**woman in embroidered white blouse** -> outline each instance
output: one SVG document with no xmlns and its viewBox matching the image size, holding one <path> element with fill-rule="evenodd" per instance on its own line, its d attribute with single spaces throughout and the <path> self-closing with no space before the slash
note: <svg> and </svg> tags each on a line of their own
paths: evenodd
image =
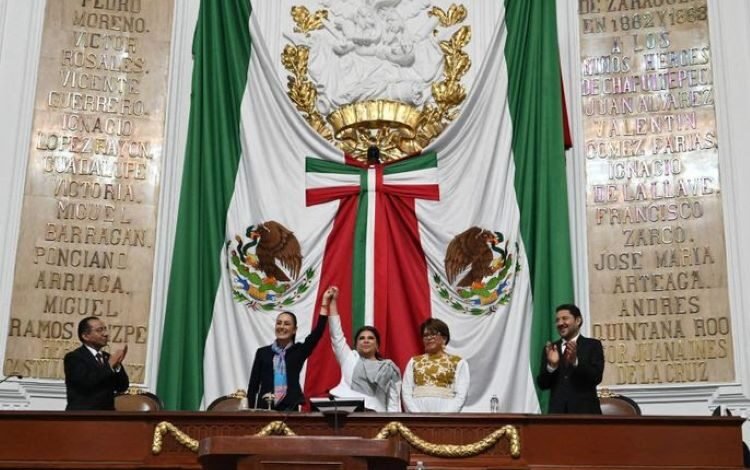
<svg viewBox="0 0 750 470">
<path fill-rule="evenodd" d="M 459 412 L 463 407 L 467 397 L 470 383 L 470 376 L 468 363 L 458 356 L 449 354 L 444 350 L 450 339 L 450 332 L 446 323 L 438 319 L 430 318 L 423 323 L 420 328 L 424 346 L 425 354 L 411 358 L 405 369 L 402 388 L 402 393 L 405 411 L 412 412 Z"/>
<path fill-rule="evenodd" d="M 378 330 L 371 326 L 363 326 L 355 333 L 355 349 L 351 349 L 345 339 L 337 309 L 338 287 L 332 286 L 325 291 L 322 299 L 321 310 L 329 314 L 329 328 L 333 349 L 341 368 L 342 381 L 329 392 L 338 398 L 363 398 L 367 409 L 375 411 L 399 412 L 401 408 L 400 398 L 401 378 L 399 369 L 393 362 L 380 356 L 378 351 L 380 340 Z"/>
</svg>

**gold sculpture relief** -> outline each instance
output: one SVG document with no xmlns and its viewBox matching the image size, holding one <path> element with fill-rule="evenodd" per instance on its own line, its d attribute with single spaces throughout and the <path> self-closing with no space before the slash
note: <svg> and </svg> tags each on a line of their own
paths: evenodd
<svg viewBox="0 0 750 470">
<path fill-rule="evenodd" d="M 294 75 L 288 76 L 288 95 L 298 110 L 313 128 L 317 132 L 326 139 L 330 141 L 332 138 L 331 130 L 327 126 L 323 118 L 316 108 L 317 93 L 313 84 L 307 76 L 307 65 L 309 57 L 309 48 L 302 46 L 287 45 L 282 54 L 282 62 L 285 68 Z"/>
<path fill-rule="evenodd" d="M 316 106 L 318 96 L 315 86 L 308 75 L 309 47 L 287 44 L 282 54 L 282 64 L 288 72 L 288 96 L 313 129 L 346 153 L 361 161 L 366 161 L 367 149 L 374 145 L 379 148 L 382 161 L 386 162 L 398 160 L 419 153 L 443 131 L 458 115 L 458 106 L 466 99 L 466 90 L 460 81 L 471 67 L 471 60 L 463 48 L 471 41 L 471 26 L 462 26 L 452 34 L 450 40 L 440 42 L 439 46 L 443 54 L 443 80 L 432 84 L 431 91 L 435 105 L 427 104 L 420 109 L 410 104 L 391 100 L 380 99 L 349 103 L 333 110 L 325 119 Z M 309 10 L 302 6 L 294 6 L 290 13 L 296 25 L 294 31 L 308 34 L 313 30 L 323 28 L 329 12 L 321 9 L 311 16 Z M 447 12 L 435 6 L 426 14 L 436 17 L 443 28 L 452 27 L 466 20 L 467 12 L 465 6 L 452 4 Z"/>
<path fill-rule="evenodd" d="M 306 7 L 302 6 L 294 6 L 291 10 L 291 15 L 296 25 L 294 29 L 295 32 L 303 33 L 307 34 L 311 31 L 323 28 L 323 21 L 328 19 L 328 12 L 325 10 L 318 10 L 312 16 Z"/>
<path fill-rule="evenodd" d="M 439 135 L 449 122 L 457 117 L 457 107 L 466 99 L 466 91 L 460 81 L 471 66 L 471 60 L 463 49 L 471 40 L 471 30 L 469 26 L 463 26 L 451 36 L 450 41 L 440 41 L 440 47 L 444 55 L 444 72 L 445 80 L 432 85 L 433 98 L 437 104 L 437 108 L 426 106 L 423 112 L 423 119 L 419 126 L 418 141 L 423 147 Z"/>
<path fill-rule="evenodd" d="M 433 6 L 431 10 L 428 14 L 437 18 L 438 18 L 440 25 L 444 27 L 449 27 L 462 22 L 467 18 L 467 11 L 464 5 L 460 5 L 452 4 L 449 8 L 447 13 L 437 6 Z"/>
<path fill-rule="evenodd" d="M 412 145 L 416 137 L 416 132 L 422 119 L 422 113 L 415 107 L 407 104 L 388 100 L 373 100 L 345 105 L 330 114 L 327 120 L 333 128 L 336 142 L 343 151 L 364 161 L 367 150 L 371 145 L 375 145 L 380 149 L 382 161 L 393 161 L 418 152 L 423 148 Z"/>
</svg>

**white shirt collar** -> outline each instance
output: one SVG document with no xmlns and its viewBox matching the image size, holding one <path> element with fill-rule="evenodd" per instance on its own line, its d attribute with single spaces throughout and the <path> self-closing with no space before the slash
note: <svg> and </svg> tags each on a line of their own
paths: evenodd
<svg viewBox="0 0 750 470">
<path fill-rule="evenodd" d="M 88 345 L 84 344 L 84 345 L 95 358 L 99 353 L 100 352 L 96 350 Z M 102 356 L 103 358 L 103 353 Z"/>
<path fill-rule="evenodd" d="M 561 338 L 561 346 L 563 350 L 564 350 L 568 341 L 567 341 L 563 338 Z M 578 341 L 576 340 L 580 337 L 580 333 L 578 333 L 574 338 L 569 341 L 576 342 Z"/>
</svg>

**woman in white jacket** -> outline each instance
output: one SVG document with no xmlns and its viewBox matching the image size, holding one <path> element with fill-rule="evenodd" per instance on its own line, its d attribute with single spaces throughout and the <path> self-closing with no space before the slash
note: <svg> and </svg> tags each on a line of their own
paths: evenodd
<svg viewBox="0 0 750 470">
<path fill-rule="evenodd" d="M 363 398 L 367 409 L 375 411 L 399 412 L 401 408 L 400 394 L 401 380 L 399 369 L 392 361 L 381 357 L 378 352 L 380 337 L 377 329 L 371 326 L 362 326 L 355 335 L 355 349 L 351 349 L 345 339 L 337 309 L 338 287 L 332 286 L 324 292 L 320 310 L 329 314 L 329 328 L 333 349 L 341 368 L 341 382 L 330 393 L 339 398 Z"/>
</svg>

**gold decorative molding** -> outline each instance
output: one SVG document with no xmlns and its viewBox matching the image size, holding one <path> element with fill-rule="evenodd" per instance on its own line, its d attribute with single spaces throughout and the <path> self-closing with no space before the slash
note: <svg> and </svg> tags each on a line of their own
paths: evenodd
<svg viewBox="0 0 750 470">
<path fill-rule="evenodd" d="M 427 455 L 438 457 L 461 458 L 479 455 L 493 446 L 503 437 L 509 440 L 511 457 L 519 458 L 521 454 L 521 445 L 518 431 L 514 426 L 508 425 L 503 426 L 477 442 L 463 445 L 445 444 L 436 444 L 425 441 L 412 432 L 409 428 L 399 422 L 395 421 L 384 426 L 374 439 L 385 439 L 394 434 L 398 434 L 406 440 L 409 444 Z"/>
<path fill-rule="evenodd" d="M 198 452 L 199 442 L 195 439 L 193 439 L 171 423 L 164 421 L 158 424 L 155 428 L 152 443 L 152 453 L 156 455 L 160 454 L 163 447 L 163 437 L 166 433 L 170 433 L 174 437 L 177 442 L 190 450 L 194 452 Z"/>
<path fill-rule="evenodd" d="M 294 436 L 296 435 L 292 430 L 285 422 L 281 421 L 273 421 L 262 428 L 255 436 L 261 437 L 273 435 Z"/>
<path fill-rule="evenodd" d="M 463 445 L 445 444 L 436 444 L 425 441 L 400 422 L 394 421 L 384 426 L 373 439 L 382 440 L 397 434 L 406 440 L 409 444 L 427 455 L 438 457 L 446 457 L 451 458 L 476 456 L 484 452 L 496 444 L 503 436 L 510 442 L 510 453 L 513 458 L 519 458 L 521 454 L 521 447 L 519 433 L 515 427 L 510 425 L 503 426 L 477 442 Z M 160 454 L 163 447 L 163 436 L 169 433 L 182 445 L 194 452 L 198 451 L 199 443 L 171 423 L 164 421 L 155 426 L 152 444 L 152 453 L 156 455 Z M 273 435 L 296 436 L 295 432 L 284 422 L 276 420 L 269 423 L 253 436 L 262 437 Z"/>
<path fill-rule="evenodd" d="M 606 398 L 619 397 L 620 395 L 614 392 L 613 392 L 608 388 L 602 388 L 597 390 L 597 396 L 600 398 Z"/>
<path fill-rule="evenodd" d="M 152 443 L 152 452 L 155 456 L 161 453 L 163 446 L 163 436 L 168 433 L 172 435 L 178 443 L 192 451 L 197 453 L 199 446 L 199 442 L 188 435 L 171 423 L 164 421 L 158 424 L 155 428 Z M 257 433 L 253 436 L 262 437 L 273 435 L 293 436 L 296 435 L 283 421 L 273 421 L 266 425 Z"/>
</svg>

